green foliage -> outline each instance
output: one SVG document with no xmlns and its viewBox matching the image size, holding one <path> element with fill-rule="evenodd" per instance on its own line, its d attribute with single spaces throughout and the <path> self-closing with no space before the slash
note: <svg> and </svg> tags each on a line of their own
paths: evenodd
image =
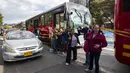
<svg viewBox="0 0 130 73">
<path fill-rule="evenodd" d="M 105 20 L 109 20 L 111 22 L 110 20 L 114 17 L 114 4 L 115 0 L 90 0 L 90 10 L 92 15 L 95 20 L 95 21 L 92 22 L 102 25 L 100 24 L 104 24 L 104 22 Z M 105 18 L 105 19 L 104 21 L 103 18 Z M 111 19 L 108 19 L 109 18 Z"/>
<path fill-rule="evenodd" d="M 2 27 L 3 21 L 3 17 L 1 13 L 0 14 L 0 27 Z"/>
</svg>

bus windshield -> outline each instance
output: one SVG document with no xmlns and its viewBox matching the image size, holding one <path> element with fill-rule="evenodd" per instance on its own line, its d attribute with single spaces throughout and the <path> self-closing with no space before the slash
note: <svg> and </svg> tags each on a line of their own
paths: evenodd
<svg viewBox="0 0 130 73">
<path fill-rule="evenodd" d="M 78 10 L 74 9 L 73 11 L 72 9 L 72 15 L 70 17 L 72 21 L 76 24 L 86 24 L 90 25 L 91 23 L 91 15 L 89 13 L 82 10 Z"/>
<path fill-rule="evenodd" d="M 81 5 L 75 4 L 68 4 L 68 12 L 71 13 L 73 13 L 69 16 L 70 18 L 70 22 L 72 22 L 74 26 L 74 28 L 78 28 L 76 27 L 81 26 L 84 24 L 87 25 L 91 25 L 92 21 L 92 18 L 88 8 L 85 7 Z"/>
</svg>

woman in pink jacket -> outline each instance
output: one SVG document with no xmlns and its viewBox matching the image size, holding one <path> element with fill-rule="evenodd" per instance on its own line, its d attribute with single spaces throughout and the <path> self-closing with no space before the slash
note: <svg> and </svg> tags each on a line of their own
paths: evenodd
<svg viewBox="0 0 130 73">
<path fill-rule="evenodd" d="M 86 39 L 88 44 L 88 46 L 87 46 L 89 50 L 90 54 L 90 62 L 89 69 L 85 69 L 85 71 L 92 71 L 93 67 L 93 62 L 95 59 L 95 73 L 99 73 L 99 60 L 102 49 L 102 48 L 107 46 L 107 42 L 105 37 L 100 29 L 99 25 L 94 25 L 93 30 L 92 32 L 88 33 L 88 35 Z"/>
</svg>

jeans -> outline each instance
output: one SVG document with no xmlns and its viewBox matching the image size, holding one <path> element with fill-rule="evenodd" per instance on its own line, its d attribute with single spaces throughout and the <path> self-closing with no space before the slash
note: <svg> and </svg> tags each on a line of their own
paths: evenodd
<svg viewBox="0 0 130 73">
<path fill-rule="evenodd" d="M 90 52 L 90 62 L 89 69 L 92 70 L 93 68 L 93 62 L 95 58 L 95 73 L 99 73 L 99 60 L 101 52 Z"/>
<path fill-rule="evenodd" d="M 86 53 L 86 59 L 85 64 L 89 65 L 90 63 L 90 53 Z"/>
<path fill-rule="evenodd" d="M 57 50 L 56 46 L 57 44 L 57 40 L 54 38 L 51 39 L 51 44 L 52 50 L 53 48 L 56 53 Z"/>
</svg>

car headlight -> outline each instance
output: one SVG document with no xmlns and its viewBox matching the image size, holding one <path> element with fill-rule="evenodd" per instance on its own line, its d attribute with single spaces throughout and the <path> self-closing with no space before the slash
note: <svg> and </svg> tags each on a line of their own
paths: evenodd
<svg viewBox="0 0 130 73">
<path fill-rule="evenodd" d="M 39 49 L 43 47 L 43 44 L 41 42 L 39 45 Z"/>
<path fill-rule="evenodd" d="M 7 52 L 14 53 L 16 52 L 12 49 L 8 47 L 6 47 L 5 50 Z"/>
</svg>

